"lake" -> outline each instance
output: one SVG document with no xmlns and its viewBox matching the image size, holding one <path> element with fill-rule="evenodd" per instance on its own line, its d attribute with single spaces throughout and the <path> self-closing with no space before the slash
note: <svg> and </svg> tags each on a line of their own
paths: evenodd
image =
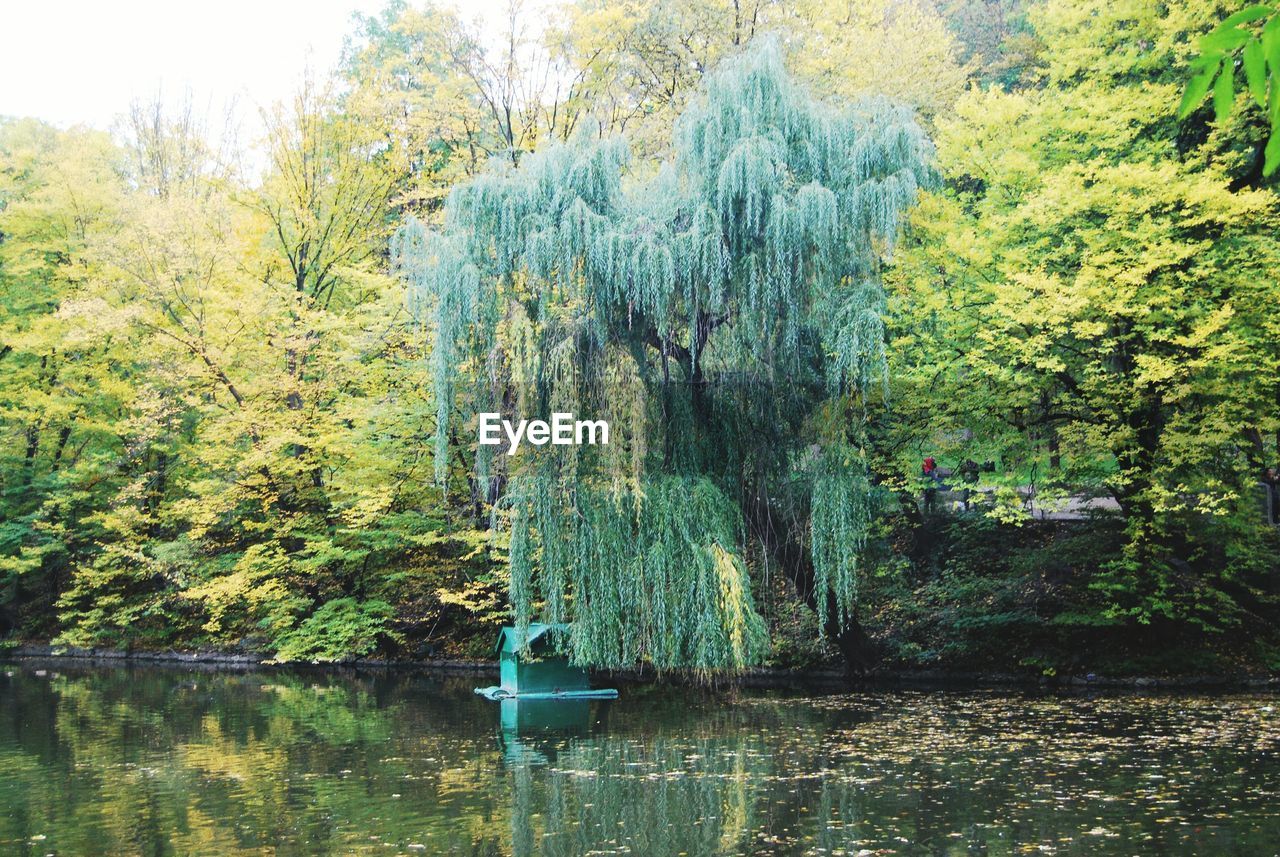
<svg viewBox="0 0 1280 857">
<path fill-rule="evenodd" d="M 0 667 L 0 854 L 235 854 L 695 855 L 710 854 L 1280 854 L 1280 700 L 1274 695 L 1057 695 L 1035 692 L 882 691 L 849 693 L 761 691 L 722 692 L 654 685 L 625 685 L 618 701 L 524 703 L 484 701 L 471 690 L 490 681 L 387 672 L 308 671 L 208 672 L 160 667 L 38 666 L 22 661 Z"/>
</svg>

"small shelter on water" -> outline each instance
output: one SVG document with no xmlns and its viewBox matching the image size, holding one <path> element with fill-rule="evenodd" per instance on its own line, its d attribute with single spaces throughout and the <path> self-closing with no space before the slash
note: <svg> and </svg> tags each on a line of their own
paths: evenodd
<svg viewBox="0 0 1280 857">
<path fill-rule="evenodd" d="M 530 623 L 524 640 L 517 628 L 508 626 L 501 630 L 495 648 L 499 663 L 500 685 L 495 687 L 477 688 L 475 692 L 491 699 L 524 699 L 613 698 L 617 696 L 617 689 L 591 689 L 587 669 L 571 665 L 567 656 L 556 650 L 556 637 L 569 634 L 568 624 Z"/>
</svg>

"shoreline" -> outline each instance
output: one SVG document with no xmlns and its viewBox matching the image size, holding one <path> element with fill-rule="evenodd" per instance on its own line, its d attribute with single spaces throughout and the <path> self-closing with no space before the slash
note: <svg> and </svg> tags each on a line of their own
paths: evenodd
<svg viewBox="0 0 1280 857">
<path fill-rule="evenodd" d="M 1280 691 L 1280 675 L 1105 676 L 1092 674 L 1054 677 L 992 671 L 954 670 L 881 670 L 853 678 L 836 669 L 801 670 L 760 667 L 729 677 L 701 680 L 686 674 L 660 674 L 644 669 L 592 671 L 600 680 L 639 684 L 703 685 L 713 687 L 772 688 L 909 688 L 932 689 L 1027 688 L 1083 690 L 1096 689 L 1146 690 L 1163 689 Z M 131 651 L 28 644 L 0 650 L 0 662 L 58 665 L 131 665 L 182 666 L 203 670 L 318 670 L 398 672 L 446 676 L 497 676 L 497 661 L 449 659 L 428 660 L 361 658 L 332 662 L 270 662 L 263 655 L 209 651 Z"/>
</svg>

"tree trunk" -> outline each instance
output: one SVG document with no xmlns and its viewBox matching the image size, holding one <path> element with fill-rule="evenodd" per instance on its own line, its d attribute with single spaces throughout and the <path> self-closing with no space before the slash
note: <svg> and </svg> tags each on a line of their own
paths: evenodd
<svg viewBox="0 0 1280 857">
<path fill-rule="evenodd" d="M 770 509 L 767 496 L 754 491 L 742 506 L 751 533 L 777 561 L 806 604 L 819 616 L 825 636 L 839 649 L 844 660 L 847 676 L 864 676 L 874 668 L 878 660 L 876 647 L 855 616 L 849 615 L 841 626 L 833 596 L 829 596 L 826 604 L 819 604 L 815 591 L 815 575 L 810 555 L 798 533 L 800 525 L 793 520 L 784 520 Z"/>
</svg>

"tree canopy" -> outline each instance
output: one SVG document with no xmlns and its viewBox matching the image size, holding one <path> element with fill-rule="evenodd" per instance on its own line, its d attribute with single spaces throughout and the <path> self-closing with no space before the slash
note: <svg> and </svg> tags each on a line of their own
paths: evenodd
<svg viewBox="0 0 1280 857">
<path fill-rule="evenodd" d="M 785 73 L 777 43 L 765 43 L 723 65 L 678 121 L 670 154 L 653 176 L 623 178 L 628 152 L 622 140 L 584 136 L 540 149 L 512 168 L 505 163 L 451 192 L 442 233 L 410 222 L 399 236 L 397 260 L 429 314 L 437 401 L 437 463 L 445 458 L 459 392 L 466 426 L 479 411 L 586 413 L 610 419 L 615 440 L 608 452 L 547 448 L 519 459 L 477 454 L 474 477 L 494 502 L 501 482 L 512 517 L 511 591 L 518 624 L 527 624 L 537 603 L 546 622 L 572 621 L 572 652 L 583 662 L 617 666 L 645 659 L 659 667 L 739 667 L 759 660 L 765 640 L 744 562 L 747 540 L 798 539 L 808 543 L 812 572 L 805 589 L 838 626 L 852 618 L 858 550 L 869 520 L 870 489 L 857 431 L 841 425 L 885 377 L 879 269 L 928 170 L 929 146 L 909 110 L 877 98 L 840 109 L 814 100 Z M 744 507 L 766 516 L 778 500 L 787 505 L 786 534 L 770 534 L 764 520 L 750 534 Z M 805 508 L 818 510 L 811 526 Z"/>
</svg>

